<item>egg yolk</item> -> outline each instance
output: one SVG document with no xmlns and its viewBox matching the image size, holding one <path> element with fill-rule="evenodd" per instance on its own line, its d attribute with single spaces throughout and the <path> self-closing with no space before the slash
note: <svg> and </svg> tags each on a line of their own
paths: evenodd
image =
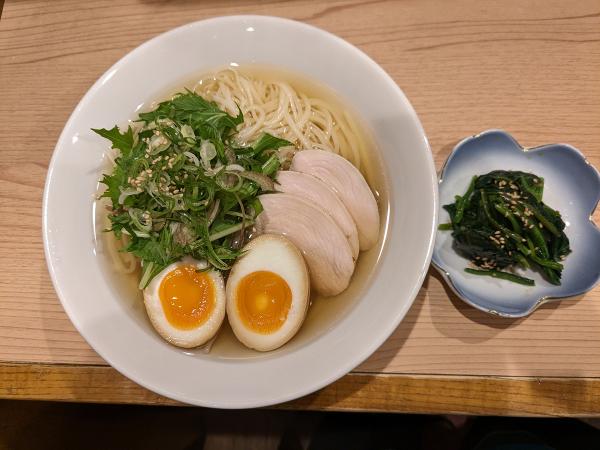
<svg viewBox="0 0 600 450">
<path fill-rule="evenodd" d="M 169 272 L 163 279 L 159 287 L 159 296 L 165 316 L 170 324 L 176 328 L 183 330 L 197 328 L 208 320 L 215 307 L 215 289 L 213 281 L 208 273 L 199 271 L 194 265 L 183 265 Z"/>
<path fill-rule="evenodd" d="M 246 327 L 255 332 L 263 334 L 269 334 L 278 330 L 286 321 L 291 304 L 292 296 L 290 288 L 285 280 L 275 273 L 268 271 L 257 271 L 247 275 L 239 282 L 237 290 L 237 308 L 239 316 Z"/>
</svg>

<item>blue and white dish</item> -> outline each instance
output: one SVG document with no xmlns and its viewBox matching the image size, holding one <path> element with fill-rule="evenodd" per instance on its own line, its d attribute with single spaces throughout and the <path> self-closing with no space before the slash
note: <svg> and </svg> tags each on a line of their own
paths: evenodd
<svg viewBox="0 0 600 450">
<path fill-rule="evenodd" d="M 450 154 L 440 175 L 439 184 L 439 223 L 449 222 L 449 216 L 442 206 L 454 202 L 454 196 L 464 194 L 473 175 L 481 175 L 494 170 L 520 170 L 542 176 L 545 181 L 543 201 L 561 213 L 566 225 L 565 231 L 570 241 L 572 252 L 564 262 L 564 268 L 561 286 L 552 285 L 537 273 L 530 270 L 517 272 L 535 280 L 535 286 L 525 286 L 498 279 L 468 274 L 463 269 L 469 265 L 469 260 L 459 255 L 452 247 L 451 231 L 437 231 L 432 263 L 440 272 L 457 295 L 469 304 L 483 311 L 505 317 L 520 317 L 528 315 L 544 302 L 578 295 L 590 290 L 600 281 L 600 229 L 591 221 L 591 216 L 600 198 L 600 174 L 575 147 L 563 144 L 553 144 L 532 148 L 524 148 L 507 132 L 499 130 L 490 130 L 462 140 Z"/>
</svg>

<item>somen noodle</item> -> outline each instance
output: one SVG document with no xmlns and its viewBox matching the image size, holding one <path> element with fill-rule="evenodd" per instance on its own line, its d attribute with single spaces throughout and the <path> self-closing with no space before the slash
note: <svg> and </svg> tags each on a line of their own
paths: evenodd
<svg viewBox="0 0 600 450">
<path fill-rule="evenodd" d="M 297 149 L 318 149 L 330 151 L 340 154 L 350 161 L 360 170 L 364 144 L 353 130 L 356 126 L 349 114 L 342 110 L 334 108 L 324 100 L 310 97 L 283 80 L 267 80 L 263 78 L 250 76 L 233 69 L 226 69 L 201 79 L 195 87 L 194 91 L 205 98 L 218 104 L 220 108 L 233 115 L 238 114 L 238 106 L 244 116 L 244 122 L 238 132 L 237 138 L 242 145 L 255 141 L 265 132 L 294 143 Z"/>
</svg>

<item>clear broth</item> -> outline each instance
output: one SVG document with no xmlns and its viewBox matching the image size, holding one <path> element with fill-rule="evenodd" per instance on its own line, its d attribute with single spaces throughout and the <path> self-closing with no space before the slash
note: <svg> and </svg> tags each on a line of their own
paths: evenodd
<svg viewBox="0 0 600 450">
<path fill-rule="evenodd" d="M 340 96 L 327 86 L 294 72 L 262 65 L 246 65 L 235 69 L 241 73 L 268 80 L 282 80 L 310 97 L 320 98 L 328 103 L 333 110 L 346 111 L 357 125 L 354 131 L 365 144 L 366 154 L 361 155 L 361 170 L 378 200 L 380 219 L 380 236 L 377 245 L 367 251 L 360 253 L 350 285 L 345 291 L 335 297 L 322 297 L 313 294 L 307 316 L 299 332 L 290 341 L 280 348 L 271 352 L 261 353 L 247 348 L 236 339 L 226 319 L 208 354 L 201 348 L 187 350 L 181 349 L 186 355 L 209 358 L 242 359 L 274 357 L 281 352 L 293 351 L 305 345 L 326 333 L 348 314 L 361 297 L 363 292 L 370 283 L 375 272 L 383 248 L 389 212 L 388 184 L 382 159 L 371 133 L 365 126 L 359 115 Z M 102 232 L 104 208 L 97 206 L 95 216 L 96 236 L 102 236 L 97 241 L 97 253 L 103 260 L 104 271 L 108 282 L 117 298 L 122 298 L 127 313 L 149 333 L 152 333 L 166 345 L 170 345 L 161 339 L 154 330 L 146 314 L 142 294 L 137 287 L 139 280 L 139 271 L 126 275 L 117 272 L 112 266 L 110 258 L 105 247 L 108 243 L 109 235 Z M 162 101 L 183 90 L 184 87 L 193 88 L 198 81 L 222 69 L 217 69 L 207 75 L 193 78 L 166 91 L 165 95 L 156 96 Z M 159 101 L 152 101 L 144 109 L 150 109 Z"/>
</svg>

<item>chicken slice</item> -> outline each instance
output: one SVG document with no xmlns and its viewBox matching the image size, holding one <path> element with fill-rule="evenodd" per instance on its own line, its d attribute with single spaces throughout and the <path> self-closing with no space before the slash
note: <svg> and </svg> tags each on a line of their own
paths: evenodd
<svg viewBox="0 0 600 450">
<path fill-rule="evenodd" d="M 350 245 L 344 234 L 332 218 L 318 206 L 293 194 L 282 193 L 263 194 L 259 198 L 264 209 L 257 217 L 255 225 L 258 232 L 278 234 L 285 236 L 300 249 L 308 265 L 312 289 L 324 296 L 331 296 L 336 295 L 345 290 L 349 283 L 354 270 L 354 262 Z"/>
<path fill-rule="evenodd" d="M 358 234 L 356 225 L 352 217 L 340 199 L 333 190 L 329 186 L 313 176 L 299 172 L 291 171 L 280 171 L 277 176 L 277 183 L 274 188 L 278 191 L 293 194 L 315 203 L 323 209 L 327 214 L 331 216 L 347 238 L 351 248 L 353 257 L 356 260 L 359 250 Z"/>
<path fill-rule="evenodd" d="M 374 246 L 378 240 L 379 234 L 379 213 L 376 200 L 366 181 L 357 168 L 344 158 L 334 153 L 321 150 L 303 150 L 296 153 L 292 161 L 291 170 L 302 172 L 312 175 L 331 187 L 341 200 L 354 220 L 357 228 L 360 250 L 366 250 Z"/>
</svg>

